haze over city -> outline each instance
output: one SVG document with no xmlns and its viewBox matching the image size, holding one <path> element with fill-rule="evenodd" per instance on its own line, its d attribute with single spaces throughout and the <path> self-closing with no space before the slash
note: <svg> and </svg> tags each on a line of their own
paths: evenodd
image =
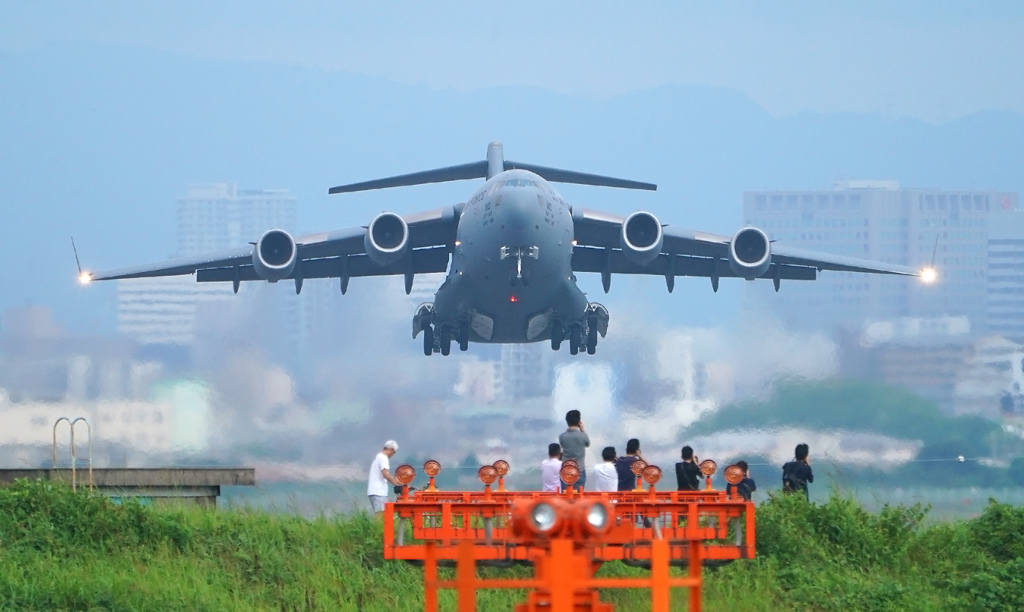
<svg viewBox="0 0 1024 612">
<path fill-rule="evenodd" d="M 325 465 L 339 436 L 356 439 L 343 458 L 354 462 L 391 434 L 380 427 L 422 400 L 435 418 L 504 403 L 552 423 L 524 423 L 537 439 L 516 458 L 525 463 L 550 437 L 563 403 L 589 402 L 611 432 L 618 414 L 638 412 L 632 425 L 645 432 L 644 415 L 670 415 L 678 428 L 729 401 L 767 397 L 779 379 L 867 375 L 845 361 L 834 326 L 795 330 L 772 305 L 771 282 L 753 292 L 739 279 L 724 279 L 716 294 L 706 279 L 679 279 L 671 295 L 660 277 L 613 277 L 611 294 L 603 295 L 599 275 L 580 275 L 581 288 L 612 311 L 608 343 L 588 362 L 532 347 L 545 373 L 538 395 L 483 389 L 473 381 L 499 379 L 471 364 L 511 359 L 502 349 L 477 345 L 455 359 L 424 359 L 408 332 L 414 307 L 398 281 L 355 279 L 343 298 L 335 281 L 310 281 L 299 297 L 290 284 L 244 286 L 232 302 L 230 283 L 215 287 L 227 298 L 190 343 L 163 350 L 118 333 L 118 284 L 78 285 L 71 235 L 84 267 L 96 270 L 161 260 L 180 251 L 180 203 L 195 185 L 224 185 L 242 191 L 280 190 L 294 200 L 296 233 L 365 225 L 382 209 L 404 214 L 465 201 L 476 185 L 471 181 L 328 197 L 332 185 L 481 160 L 488 142 L 501 139 L 508 159 L 658 183 L 654 194 L 564 184 L 558 190 L 573 205 L 617 212 L 654 211 L 664 223 L 729 235 L 757 217 L 755 194 L 822 194 L 850 181 L 876 180 L 918 197 L 992 198 L 993 211 L 1024 190 L 1024 38 L 1024 7 L 1016 3 L 816 3 L 717 5 L 664 2 L 649 6 L 517 4 L 515 10 L 466 3 L 375 5 L 241 3 L 150 5 L 16 2 L 0 5 L 0 174 L 3 186 L 0 256 L 9 263 L 0 303 L 0 332 L 7 338 L 5 363 L 41 364 L 10 374 L 9 404 L 163 400 L 167 406 L 213 402 L 212 413 L 194 417 L 216 433 L 202 444 L 225 451 L 239 440 L 265 442 L 281 435 L 295 449 L 311 436 L 320 441 L 290 459 Z M 929 317 L 967 347 L 987 326 L 964 313 L 911 307 L 900 316 Z M 917 455 L 920 444 L 892 438 L 893 462 Z M 438 431 L 419 421 L 405 439 L 426 445 Z M 934 254 L 923 247 L 906 255 L 907 265 L 927 265 Z M 17 320 L 47 338 L 65 338 L 49 344 L 26 340 Z M 817 280 L 798 295 L 831 294 L 834 285 Z M 159 383 L 193 378 L 198 387 L 175 386 L 170 401 Z M 846 327 L 849 332 L 892 313 L 884 309 Z M 469 423 L 465 430 L 486 440 L 500 437 Z M 912 337 L 890 320 L 886 338 Z M 505 452 L 510 440 L 500 440 L 491 451 Z M 671 436 L 658 444 L 677 449 Z M 776 459 L 765 443 L 757 451 Z"/>
</svg>

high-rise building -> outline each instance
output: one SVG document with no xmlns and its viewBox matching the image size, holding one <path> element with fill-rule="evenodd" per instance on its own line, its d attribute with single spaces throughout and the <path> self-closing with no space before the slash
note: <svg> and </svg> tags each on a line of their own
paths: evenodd
<svg viewBox="0 0 1024 612">
<path fill-rule="evenodd" d="M 849 180 L 836 182 L 832 190 L 786 191 L 756 191 L 744 193 L 744 222 L 764 229 L 771 239 L 783 244 L 854 257 L 920 267 L 933 263 L 939 272 L 939 282 L 929 285 L 911 279 L 843 272 L 820 272 L 817 282 L 783 281 L 780 293 L 774 296 L 771 283 L 750 283 L 750 293 L 757 294 L 757 304 L 793 327 L 827 332 L 837 327 L 857 329 L 867 321 L 905 317 L 968 316 L 974 330 L 983 331 L 986 321 L 985 293 L 988 251 L 989 217 L 996 211 L 1018 209 L 1018 193 L 970 190 L 904 189 L 895 181 L 870 181 Z"/>
<path fill-rule="evenodd" d="M 275 228 L 295 232 L 298 201 L 286 190 L 237 190 L 234 184 L 217 183 L 213 184 L 190 185 L 187 194 L 177 201 L 177 257 L 189 256 L 240 247 L 257 240 L 264 231 Z M 197 283 L 194 276 L 118 280 L 119 332 L 144 344 L 175 345 L 190 346 L 195 342 L 198 317 L 233 297 L 229 283 Z M 286 314 L 293 328 L 297 328 L 297 315 L 293 305 Z"/>
<path fill-rule="evenodd" d="M 1001 208 L 990 216 L 988 234 L 987 296 L 987 328 L 990 333 L 1000 335 L 1017 342 L 1024 342 L 1024 211 L 1014 208 L 1005 210 Z"/>
</svg>

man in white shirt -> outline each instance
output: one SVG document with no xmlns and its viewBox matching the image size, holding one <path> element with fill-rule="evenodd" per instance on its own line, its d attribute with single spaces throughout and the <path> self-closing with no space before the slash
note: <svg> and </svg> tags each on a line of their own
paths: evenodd
<svg viewBox="0 0 1024 612">
<path fill-rule="evenodd" d="M 561 482 L 560 477 L 562 449 L 558 443 L 551 443 L 549 446 L 549 455 L 548 459 L 542 461 L 542 491 L 552 491 L 556 492 L 560 491 Z"/>
<path fill-rule="evenodd" d="M 615 492 L 618 488 L 618 474 L 615 467 L 616 453 L 614 447 L 604 447 L 602 454 L 603 462 L 594 468 L 595 477 L 594 487 L 591 491 L 604 492 Z"/>
<path fill-rule="evenodd" d="M 389 471 L 389 459 L 396 453 L 398 446 L 394 440 L 388 440 L 384 445 L 383 450 L 377 454 L 369 470 L 367 492 L 373 512 L 380 517 L 384 512 L 386 503 L 388 499 L 388 483 L 395 485 L 401 484 Z"/>
</svg>

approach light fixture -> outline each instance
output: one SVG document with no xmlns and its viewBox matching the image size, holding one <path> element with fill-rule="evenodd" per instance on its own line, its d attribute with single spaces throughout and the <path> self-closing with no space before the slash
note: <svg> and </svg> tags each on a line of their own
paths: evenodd
<svg viewBox="0 0 1024 612">
<path fill-rule="evenodd" d="M 649 465 L 643 469 L 642 474 L 643 480 L 652 486 L 656 485 L 660 480 L 662 476 L 662 470 L 657 466 L 653 465 Z"/>
<path fill-rule="evenodd" d="M 737 485 L 744 479 L 744 472 L 738 465 L 731 465 L 724 469 L 725 480 L 732 485 Z"/>
<path fill-rule="evenodd" d="M 699 466 L 701 471 L 705 476 L 709 478 L 714 475 L 717 470 L 717 466 L 716 462 L 710 459 L 708 459 L 701 462 Z"/>
<path fill-rule="evenodd" d="M 441 465 L 438 461 L 434 460 L 429 460 L 424 463 L 424 471 L 427 475 L 431 477 L 435 477 L 441 470 Z"/>
<path fill-rule="evenodd" d="M 509 472 L 510 467 L 508 462 L 504 460 L 497 460 L 492 464 L 497 473 L 499 477 L 503 477 L 505 475 Z"/>
<path fill-rule="evenodd" d="M 597 500 L 582 500 L 575 503 L 570 506 L 574 522 L 583 535 L 598 536 L 607 531 L 611 523 L 610 519 L 611 513 L 604 502 Z"/>
<path fill-rule="evenodd" d="M 403 485 L 408 485 L 414 480 L 416 473 L 415 469 L 410 465 L 404 464 L 395 469 L 395 478 Z"/>
<path fill-rule="evenodd" d="M 499 475 L 497 470 L 491 465 L 486 465 L 479 468 L 478 473 L 478 478 L 486 485 L 490 485 L 497 481 Z"/>
<path fill-rule="evenodd" d="M 644 461 L 638 459 L 631 464 L 631 471 L 637 476 L 641 476 L 644 470 L 649 465 Z"/>
<path fill-rule="evenodd" d="M 570 486 L 576 483 L 580 477 L 580 471 L 573 461 L 571 465 L 567 462 L 562 465 L 560 472 L 560 477 L 563 482 Z"/>
</svg>

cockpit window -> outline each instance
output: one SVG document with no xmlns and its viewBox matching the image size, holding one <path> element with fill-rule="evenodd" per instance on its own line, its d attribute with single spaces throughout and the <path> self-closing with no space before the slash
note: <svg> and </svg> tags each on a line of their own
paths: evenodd
<svg viewBox="0 0 1024 612">
<path fill-rule="evenodd" d="M 504 187 L 538 187 L 534 181 L 526 179 L 512 179 L 504 182 Z"/>
</svg>

